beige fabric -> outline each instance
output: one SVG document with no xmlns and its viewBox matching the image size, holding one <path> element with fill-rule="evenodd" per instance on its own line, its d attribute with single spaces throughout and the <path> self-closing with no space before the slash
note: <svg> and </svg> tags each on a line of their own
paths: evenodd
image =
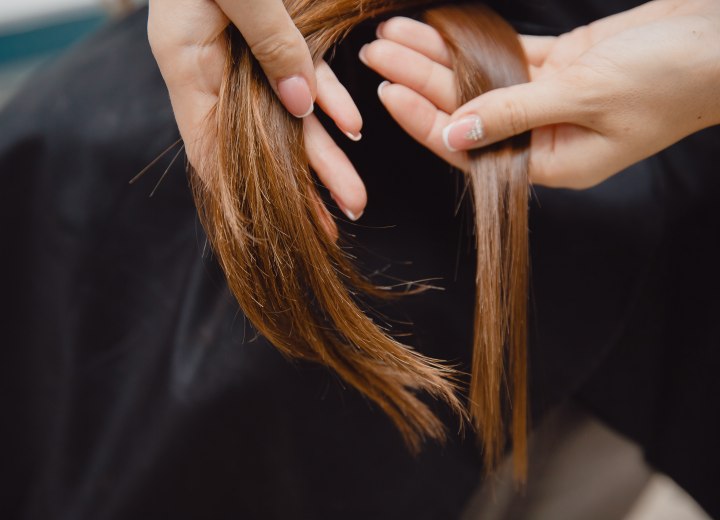
<svg viewBox="0 0 720 520">
<path fill-rule="evenodd" d="M 530 448 L 530 472 L 525 492 L 516 492 L 510 476 L 509 464 L 505 464 L 489 483 L 484 484 L 470 501 L 462 518 L 465 520 L 621 520 L 626 517 L 651 478 L 652 471 L 645 463 L 639 448 L 573 405 L 567 405 L 550 415 L 532 434 Z"/>
</svg>

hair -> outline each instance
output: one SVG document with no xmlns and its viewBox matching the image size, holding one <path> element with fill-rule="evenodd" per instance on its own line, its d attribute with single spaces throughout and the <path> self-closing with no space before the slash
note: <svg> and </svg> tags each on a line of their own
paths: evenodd
<svg viewBox="0 0 720 520">
<path fill-rule="evenodd" d="M 206 132 L 216 133 L 217 145 L 191 176 L 202 225 L 239 305 L 256 330 L 287 356 L 322 363 L 374 402 L 390 417 L 413 452 L 427 439 L 445 440 L 445 426 L 423 399 L 423 393 L 443 401 L 464 420 L 469 415 L 482 446 L 486 469 L 492 469 L 501 457 L 508 435 L 504 425 L 511 416 L 515 476 L 522 480 L 526 474 L 527 401 L 526 378 L 526 327 L 528 272 L 527 200 L 528 196 L 528 135 L 521 136 L 468 154 L 471 160 L 466 177 L 474 208 L 477 261 L 474 342 L 471 381 L 466 403 L 459 395 L 461 374 L 443 361 L 427 357 L 397 341 L 364 312 L 359 296 L 388 297 L 397 293 L 377 286 L 355 269 L 352 260 L 327 231 L 317 207 L 318 191 L 304 150 L 302 122 L 289 115 L 277 99 L 261 69 L 239 32 L 231 26 L 226 32 L 228 54 L 219 100 Z M 476 5 L 429 7 L 429 0 L 285 0 L 287 10 L 307 42 L 314 60 L 319 60 L 360 22 L 411 8 L 425 7 L 424 20 L 440 32 L 451 52 L 461 103 L 489 90 L 528 81 L 527 63 L 515 31 L 488 8 Z"/>
</svg>

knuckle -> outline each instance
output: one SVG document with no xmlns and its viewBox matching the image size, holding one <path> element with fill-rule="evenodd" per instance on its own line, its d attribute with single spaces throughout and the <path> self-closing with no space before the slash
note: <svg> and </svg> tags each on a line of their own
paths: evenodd
<svg viewBox="0 0 720 520">
<path fill-rule="evenodd" d="M 286 64 L 294 64 L 302 61 L 304 54 L 304 41 L 300 35 L 286 32 L 270 34 L 250 46 L 250 50 L 258 61 L 262 64 L 268 66 L 282 66 Z"/>
<path fill-rule="evenodd" d="M 573 110 L 584 122 L 588 122 L 603 118 L 617 101 L 617 89 L 615 85 L 616 81 L 610 81 L 597 71 L 588 66 L 578 65 L 563 74 L 562 79 L 565 86 L 563 93 L 567 102 L 572 104 Z"/>
<path fill-rule="evenodd" d="M 500 108 L 506 121 L 508 132 L 512 135 L 516 135 L 524 132 L 528 130 L 528 116 L 527 111 L 522 104 L 511 98 L 506 98 L 502 103 Z"/>
<path fill-rule="evenodd" d="M 571 31 L 565 35 L 567 40 L 573 42 L 577 45 L 579 41 L 579 43 L 582 48 L 586 48 L 590 46 L 593 40 L 592 35 L 592 30 L 591 26 L 587 25 L 582 25 L 575 28 Z"/>
</svg>

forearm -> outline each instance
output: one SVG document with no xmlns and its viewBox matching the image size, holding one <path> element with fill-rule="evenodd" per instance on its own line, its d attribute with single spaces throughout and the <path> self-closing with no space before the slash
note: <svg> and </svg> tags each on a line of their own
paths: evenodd
<svg viewBox="0 0 720 520">
<path fill-rule="evenodd" d="M 695 130 L 701 129 L 720 124 L 720 2 L 714 1 L 693 2 L 688 6 L 694 11 L 688 17 L 688 44 L 689 50 L 687 57 L 692 68 L 688 72 L 697 84 L 697 88 L 693 89 L 697 95 L 695 100 L 697 104 L 693 114 L 695 121 Z"/>
</svg>

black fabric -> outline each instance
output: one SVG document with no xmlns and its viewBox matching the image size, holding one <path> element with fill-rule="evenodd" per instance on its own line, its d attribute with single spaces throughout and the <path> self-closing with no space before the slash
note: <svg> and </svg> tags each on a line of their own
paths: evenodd
<svg viewBox="0 0 720 520">
<path fill-rule="evenodd" d="M 152 198 L 147 197 L 164 163 L 133 187 L 126 182 L 178 137 L 164 86 L 145 40 L 145 11 L 107 28 L 40 73 L 0 115 L 0 205 L 5 243 L 2 258 L 4 317 L 0 326 L 0 400 L 5 417 L 1 431 L 2 517 L 57 519 L 189 518 L 456 518 L 482 471 L 472 440 L 459 440 L 456 422 L 448 418 L 451 440 L 444 446 L 429 445 L 418 458 L 408 454 L 394 428 L 380 411 L 321 367 L 288 361 L 252 331 L 228 293 L 221 272 L 207 251 L 180 160 Z M 531 210 L 532 285 L 531 396 L 535 421 L 558 402 L 577 395 L 604 420 L 644 444 L 652 462 L 682 483 L 713 514 L 718 514 L 718 450 L 717 375 L 719 367 L 717 316 L 718 217 L 711 211 L 720 187 L 713 168 L 717 130 L 700 134 L 588 191 L 537 189 Z M 361 108 L 365 122 L 363 141 L 344 146 L 366 181 L 370 201 L 359 223 L 342 225 L 363 268 L 407 280 L 432 278 L 442 288 L 380 308 L 395 331 L 424 353 L 464 363 L 469 355 L 474 271 L 468 212 L 455 210 L 461 189 L 460 176 L 404 135 L 379 105 L 374 92 L 379 78 L 357 64 L 357 49 L 373 34 L 368 26 L 339 48 L 334 65 Z M 500 2 L 499 9 L 522 30 L 554 34 L 630 6 L 632 2 L 517 2 Z"/>
<path fill-rule="evenodd" d="M 717 375 L 720 368 L 720 332 L 718 295 L 720 291 L 720 219 L 716 210 L 720 184 L 717 166 L 717 144 L 720 140 L 720 132 L 715 128 L 695 135 L 656 157 L 662 173 L 663 237 L 659 249 L 645 271 L 636 304 L 630 307 L 621 338 L 583 386 L 578 399 L 601 418 L 644 446 L 649 462 L 684 486 L 714 517 L 720 516 L 720 456 L 718 444 L 720 437 L 720 383 Z"/>
</svg>

